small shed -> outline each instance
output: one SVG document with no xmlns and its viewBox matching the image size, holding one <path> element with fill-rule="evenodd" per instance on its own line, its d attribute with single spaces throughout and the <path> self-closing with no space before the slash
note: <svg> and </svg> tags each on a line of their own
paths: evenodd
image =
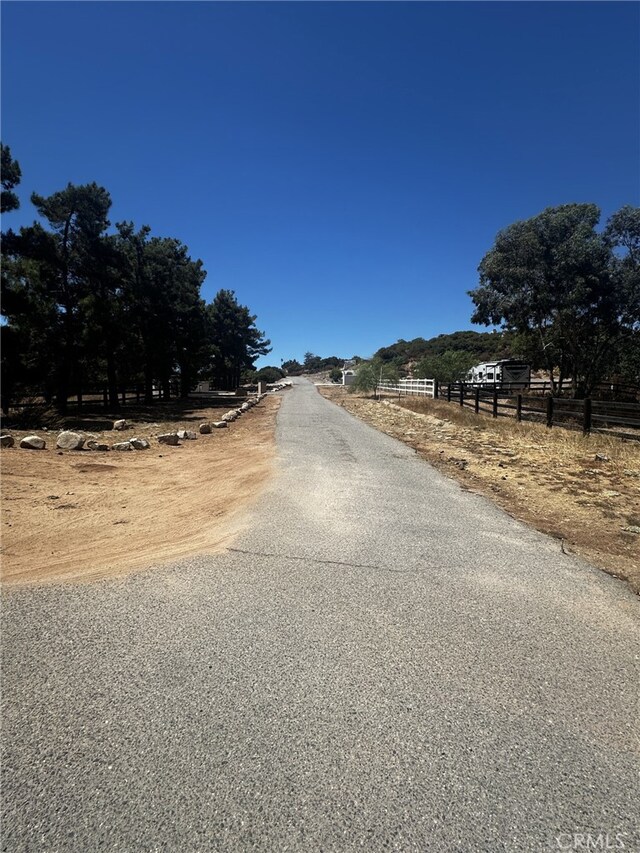
<svg viewBox="0 0 640 853">
<path fill-rule="evenodd" d="M 356 370 L 355 372 L 356 362 L 353 360 L 348 360 L 344 362 L 342 370 L 342 385 L 351 385 L 355 380 Z"/>
</svg>

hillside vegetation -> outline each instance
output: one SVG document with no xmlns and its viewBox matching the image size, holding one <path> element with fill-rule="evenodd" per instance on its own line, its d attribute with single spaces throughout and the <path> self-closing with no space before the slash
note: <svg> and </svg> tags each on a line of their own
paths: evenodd
<svg viewBox="0 0 640 853">
<path fill-rule="evenodd" d="M 457 331 L 449 334 L 443 334 L 427 339 L 418 337 L 408 341 L 401 339 L 389 346 L 383 347 L 376 351 L 373 357 L 386 363 L 395 362 L 398 366 L 420 361 L 425 358 L 442 356 L 447 351 L 464 351 L 474 358 L 474 363 L 503 358 L 511 357 L 517 345 L 515 336 L 510 333 L 495 331 L 491 332 Z"/>
</svg>

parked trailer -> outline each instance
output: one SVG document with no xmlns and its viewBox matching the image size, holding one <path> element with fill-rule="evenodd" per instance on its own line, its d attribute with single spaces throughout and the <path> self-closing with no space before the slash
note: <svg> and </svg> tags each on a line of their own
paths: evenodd
<svg viewBox="0 0 640 853">
<path fill-rule="evenodd" d="M 467 376 L 467 382 L 474 386 L 494 386 L 499 387 L 508 385 L 511 390 L 515 390 L 528 387 L 531 379 L 531 370 L 530 365 L 516 359 L 505 359 L 497 361 L 483 363 L 473 366 Z"/>
</svg>

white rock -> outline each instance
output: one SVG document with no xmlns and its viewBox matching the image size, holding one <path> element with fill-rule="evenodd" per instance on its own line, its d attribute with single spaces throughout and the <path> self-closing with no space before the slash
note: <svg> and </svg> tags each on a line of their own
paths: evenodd
<svg viewBox="0 0 640 853">
<path fill-rule="evenodd" d="M 241 405 L 240 410 L 243 412 L 248 411 L 250 408 L 250 406 L 248 402 L 246 402 Z"/>
<path fill-rule="evenodd" d="M 85 448 L 91 451 L 99 451 L 104 452 L 110 450 L 109 445 L 105 443 L 102 443 L 93 439 L 91 439 L 86 442 Z"/>
<path fill-rule="evenodd" d="M 119 431 L 126 429 L 127 425 L 126 420 L 124 419 L 119 419 L 114 422 L 113 427 L 114 430 Z"/>
<path fill-rule="evenodd" d="M 187 430 L 178 430 L 177 434 L 179 439 L 184 440 L 194 440 L 198 437 L 195 432 Z"/>
<path fill-rule="evenodd" d="M 85 442 L 85 438 L 81 434 L 71 431 L 63 431 L 58 436 L 56 444 L 57 448 L 65 450 L 81 450 Z"/>
<path fill-rule="evenodd" d="M 4 434 L 0 436 L 0 446 L 5 447 L 13 447 L 15 443 L 14 437 L 8 434 Z"/>
<path fill-rule="evenodd" d="M 227 421 L 223 420 L 220 420 L 222 421 L 212 423 L 212 426 L 217 429 L 224 428 L 228 427 Z"/>
<path fill-rule="evenodd" d="M 177 433 L 169 433 L 157 436 L 159 443 L 174 446 L 179 446 L 179 437 Z"/>
<path fill-rule="evenodd" d="M 133 448 L 130 442 L 126 441 L 127 442 L 119 442 L 112 444 L 112 449 L 115 451 L 131 451 Z"/>
<path fill-rule="evenodd" d="M 210 423 L 204 423 L 200 424 L 199 429 L 200 434 L 210 434 L 212 430 L 211 425 Z"/>
<path fill-rule="evenodd" d="M 141 450 L 150 448 L 150 443 L 146 439 L 136 438 L 132 438 L 129 443 L 130 443 L 134 450 Z"/>
<path fill-rule="evenodd" d="M 30 435 L 32 436 L 27 436 L 21 440 L 20 447 L 26 449 L 45 449 L 46 445 L 45 440 L 35 435 Z"/>
</svg>

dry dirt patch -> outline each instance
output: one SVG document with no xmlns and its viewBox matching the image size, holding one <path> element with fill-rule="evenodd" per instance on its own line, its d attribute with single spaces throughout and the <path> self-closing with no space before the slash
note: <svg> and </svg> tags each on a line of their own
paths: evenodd
<svg viewBox="0 0 640 853">
<path fill-rule="evenodd" d="M 615 576 L 628 580 L 635 591 L 640 593 L 640 535 L 625 529 L 640 526 L 640 443 L 622 441 L 597 435 L 585 436 L 571 431 L 505 419 L 498 420 L 464 411 L 452 403 L 412 398 L 379 402 L 348 393 L 344 388 L 319 388 L 324 396 L 386 433 L 414 447 L 421 456 L 469 489 L 488 496 L 515 517 L 544 532 L 560 539 L 565 550 L 580 554 Z"/>
<path fill-rule="evenodd" d="M 226 428 L 173 447 L 159 445 L 154 435 L 179 429 L 197 429 L 197 422 L 219 419 L 222 410 L 199 407 L 171 413 L 171 419 L 162 421 L 163 414 L 156 409 L 157 422 L 134 421 L 132 430 L 99 434 L 99 438 L 110 443 L 135 436 L 150 438 L 150 450 L 100 453 L 84 451 L 58 453 L 55 449 L 56 433 L 33 431 L 47 440 L 46 452 L 17 449 L 22 433 L 14 432 L 17 447 L 2 450 L 2 580 L 7 584 L 89 579 L 117 574 L 197 553 L 218 551 L 225 547 L 241 528 L 242 511 L 261 491 L 272 470 L 275 446 L 275 420 L 280 398 L 271 395 Z"/>
</svg>

